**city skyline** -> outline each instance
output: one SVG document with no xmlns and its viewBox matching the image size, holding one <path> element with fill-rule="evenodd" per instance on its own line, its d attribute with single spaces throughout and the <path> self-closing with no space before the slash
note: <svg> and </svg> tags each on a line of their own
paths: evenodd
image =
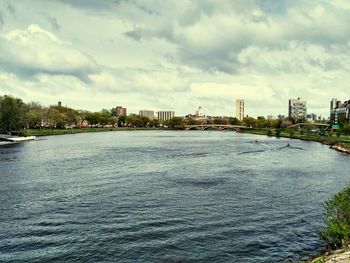
<svg viewBox="0 0 350 263">
<path fill-rule="evenodd" d="M 329 117 L 329 101 L 335 97 L 347 100 L 350 80 L 347 73 L 350 66 L 348 46 L 350 29 L 346 26 L 350 19 L 350 4 L 346 1 L 234 1 L 183 1 L 175 4 L 171 1 L 68 1 L 64 0 L 50 1 L 15 1 L 0 0 L 0 93 L 21 97 L 26 101 L 37 101 L 46 105 L 54 105 L 59 100 L 72 107 L 95 111 L 105 108 L 111 108 L 118 104 L 127 106 L 129 112 L 137 113 L 141 109 L 175 110 L 177 115 L 186 115 L 201 104 L 207 114 L 234 116 L 233 104 L 237 98 L 243 98 L 246 104 L 246 116 L 288 115 L 287 103 L 290 98 L 303 97 L 308 103 L 308 112 Z"/>
</svg>

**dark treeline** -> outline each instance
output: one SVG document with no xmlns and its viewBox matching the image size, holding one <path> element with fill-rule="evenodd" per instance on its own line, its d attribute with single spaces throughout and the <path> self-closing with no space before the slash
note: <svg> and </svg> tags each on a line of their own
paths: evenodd
<svg viewBox="0 0 350 263">
<path fill-rule="evenodd" d="M 46 107 L 36 102 L 25 103 L 20 99 L 5 95 L 6 96 L 0 96 L 0 132 L 7 133 L 18 131 L 25 128 L 30 129 L 49 128 L 53 129 L 76 128 L 87 126 L 99 127 L 112 126 L 117 126 L 119 117 L 112 115 L 112 111 L 103 110 L 100 112 L 91 112 L 83 110 L 76 110 L 68 107 L 56 106 L 58 105 Z"/>
</svg>

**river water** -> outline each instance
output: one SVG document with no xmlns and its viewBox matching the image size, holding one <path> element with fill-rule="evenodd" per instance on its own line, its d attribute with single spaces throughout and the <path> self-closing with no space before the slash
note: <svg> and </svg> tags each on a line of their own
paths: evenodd
<svg viewBox="0 0 350 263">
<path fill-rule="evenodd" d="M 348 183 L 350 166 L 349 156 L 331 150 L 326 146 L 317 143 L 242 134 L 232 132 L 200 131 L 123 131 L 119 132 L 93 133 L 47 137 L 41 140 L 0 148 L 0 261 L 43 262 L 211 262 L 280 262 L 305 258 L 318 252 L 323 246 L 316 232 L 322 227 L 323 202 Z M 297 148 L 282 148 L 288 143 Z"/>
</svg>

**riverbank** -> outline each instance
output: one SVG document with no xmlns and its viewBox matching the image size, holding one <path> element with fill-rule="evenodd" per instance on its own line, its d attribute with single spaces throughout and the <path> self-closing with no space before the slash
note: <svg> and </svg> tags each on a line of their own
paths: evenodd
<svg viewBox="0 0 350 263">
<path fill-rule="evenodd" d="M 242 131 L 244 133 L 277 137 L 296 139 L 307 141 L 312 141 L 321 143 L 327 145 L 329 145 L 331 149 L 337 150 L 337 151 L 350 154 L 350 136 L 344 136 L 342 135 L 338 137 L 335 132 L 327 136 L 322 136 L 313 134 L 309 134 L 302 132 L 298 131 L 284 130 L 279 132 L 263 129 L 250 129 Z"/>
<path fill-rule="evenodd" d="M 309 263 L 346 263 L 350 262 L 350 248 L 348 247 L 343 249 L 332 251 L 333 252 L 328 252 L 324 255 L 311 260 Z"/>
</svg>

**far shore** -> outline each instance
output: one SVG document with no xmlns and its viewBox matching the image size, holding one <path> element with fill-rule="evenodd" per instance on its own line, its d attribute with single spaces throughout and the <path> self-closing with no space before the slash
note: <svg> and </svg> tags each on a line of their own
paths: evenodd
<svg viewBox="0 0 350 263">
<path fill-rule="evenodd" d="M 247 129 L 240 132 L 257 135 L 262 135 L 266 136 L 287 138 L 318 142 L 323 144 L 328 145 L 333 149 L 341 152 L 350 154 L 350 136 L 341 136 L 337 137 L 335 133 L 333 133 L 329 136 L 321 136 L 313 134 L 312 135 L 308 135 L 299 131 L 283 130 L 277 135 L 275 130 L 268 134 L 268 129 Z M 72 134 L 94 132 L 122 131 L 141 131 L 164 130 L 180 130 L 182 129 L 160 128 L 154 128 L 138 127 L 140 128 L 128 127 L 104 128 L 88 127 L 90 128 L 59 129 L 25 129 L 20 131 L 17 135 L 28 136 L 46 136 L 59 135 Z M 12 134 L 16 136 L 16 133 Z"/>
<path fill-rule="evenodd" d="M 274 131 L 272 134 L 268 135 L 268 130 L 264 129 L 248 129 L 243 131 L 243 133 L 247 133 L 251 134 L 260 135 L 271 136 L 271 137 L 296 139 L 305 141 L 309 141 L 318 142 L 322 144 L 329 145 L 331 149 L 337 150 L 337 151 L 350 154 L 350 136 L 341 136 L 337 137 L 335 133 L 330 136 L 310 135 L 305 134 L 307 133 L 302 133 L 299 131 L 295 131 L 287 130 L 281 131 L 278 137 Z"/>
</svg>

